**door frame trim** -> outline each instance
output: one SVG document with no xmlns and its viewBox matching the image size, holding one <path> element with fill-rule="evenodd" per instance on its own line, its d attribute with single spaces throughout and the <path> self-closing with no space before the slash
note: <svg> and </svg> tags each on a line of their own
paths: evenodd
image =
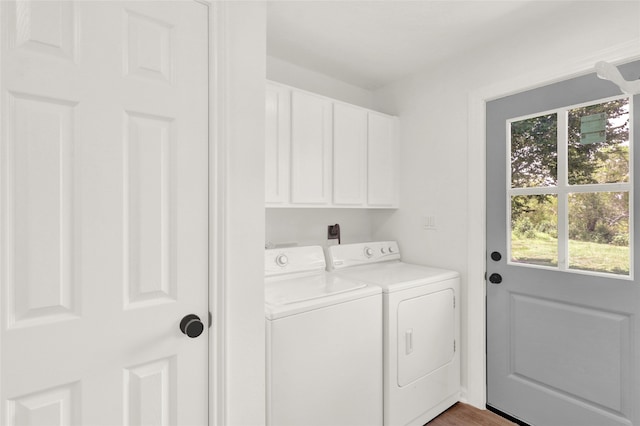
<svg viewBox="0 0 640 426">
<path fill-rule="evenodd" d="M 220 59 L 225 57 L 226 48 L 225 29 L 225 3 L 214 0 L 193 0 L 207 6 L 209 35 L 208 44 L 209 85 L 208 143 L 209 149 L 208 163 L 209 171 L 209 215 L 208 232 L 209 262 L 208 303 L 211 321 L 209 335 L 208 362 L 208 426 L 222 425 L 226 423 L 226 390 L 227 386 L 225 341 L 226 337 L 226 300 L 224 283 L 226 238 L 225 227 L 226 196 L 224 182 L 226 174 L 226 101 L 224 83 L 226 76 Z"/>
<path fill-rule="evenodd" d="M 593 72 L 595 63 L 602 60 L 616 64 L 633 61 L 640 59 L 640 38 L 576 58 L 569 62 L 550 66 L 522 76 L 485 86 L 470 92 L 468 98 L 468 121 L 467 166 L 468 173 L 467 190 L 467 306 L 467 387 L 462 389 L 462 399 L 474 406 L 484 409 L 486 405 L 486 282 L 484 278 L 486 270 L 485 256 L 486 250 L 486 192 L 485 188 L 486 158 L 486 103 L 492 100 Z M 470 207 L 479 206 L 479 210 Z"/>
</svg>

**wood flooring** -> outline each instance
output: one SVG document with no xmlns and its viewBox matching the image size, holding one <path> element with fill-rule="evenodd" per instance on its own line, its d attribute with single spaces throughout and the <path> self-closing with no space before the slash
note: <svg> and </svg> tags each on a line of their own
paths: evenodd
<svg viewBox="0 0 640 426">
<path fill-rule="evenodd" d="M 511 426 L 516 424 L 503 418 L 492 412 L 487 410 L 481 410 L 467 404 L 458 402 L 450 408 L 429 422 L 424 426 Z"/>
</svg>

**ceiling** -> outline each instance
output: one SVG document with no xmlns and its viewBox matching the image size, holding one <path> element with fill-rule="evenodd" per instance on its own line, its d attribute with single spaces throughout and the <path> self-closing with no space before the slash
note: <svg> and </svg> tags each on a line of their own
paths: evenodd
<svg viewBox="0 0 640 426">
<path fill-rule="evenodd" d="M 267 2 L 267 54 L 302 67 L 308 68 L 357 86 L 372 90 L 419 71 L 434 67 L 458 55 L 488 46 L 501 39 L 526 34 L 548 24 L 553 17 L 560 15 L 559 11 L 580 4 L 581 8 L 600 2 L 586 1 L 513 0 L 491 1 L 481 0 L 459 1 L 409 0 L 341 1 L 323 0 L 275 1 Z"/>
</svg>

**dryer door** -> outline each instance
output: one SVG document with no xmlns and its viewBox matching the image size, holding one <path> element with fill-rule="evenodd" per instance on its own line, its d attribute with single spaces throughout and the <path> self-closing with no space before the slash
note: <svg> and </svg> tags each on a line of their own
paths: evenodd
<svg viewBox="0 0 640 426">
<path fill-rule="evenodd" d="M 398 306 L 398 347 L 398 386 L 405 386 L 427 375 L 452 361 L 455 350 L 455 322 L 454 293 L 452 289 L 446 289 L 402 301 Z"/>
</svg>

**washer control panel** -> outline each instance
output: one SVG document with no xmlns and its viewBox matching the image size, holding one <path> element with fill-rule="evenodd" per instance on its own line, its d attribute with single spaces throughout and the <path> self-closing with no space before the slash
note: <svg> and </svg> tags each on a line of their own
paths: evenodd
<svg viewBox="0 0 640 426">
<path fill-rule="evenodd" d="M 344 268 L 346 267 L 400 259 L 400 253 L 397 242 L 393 241 L 384 241 L 380 242 L 371 242 L 365 243 L 347 244 L 332 246 L 328 247 L 328 265 L 330 270 Z"/>
<path fill-rule="evenodd" d="M 300 247 L 294 247 L 278 249 L 269 249 L 265 250 L 265 277 L 269 276 L 280 275 L 298 272 L 321 271 L 325 270 L 326 263 L 322 247 L 318 246 L 304 246 Z"/>
<path fill-rule="evenodd" d="M 275 259 L 275 263 L 279 266 L 283 267 L 287 265 L 288 263 L 288 258 L 286 254 L 282 253 L 280 254 L 278 254 Z"/>
</svg>

